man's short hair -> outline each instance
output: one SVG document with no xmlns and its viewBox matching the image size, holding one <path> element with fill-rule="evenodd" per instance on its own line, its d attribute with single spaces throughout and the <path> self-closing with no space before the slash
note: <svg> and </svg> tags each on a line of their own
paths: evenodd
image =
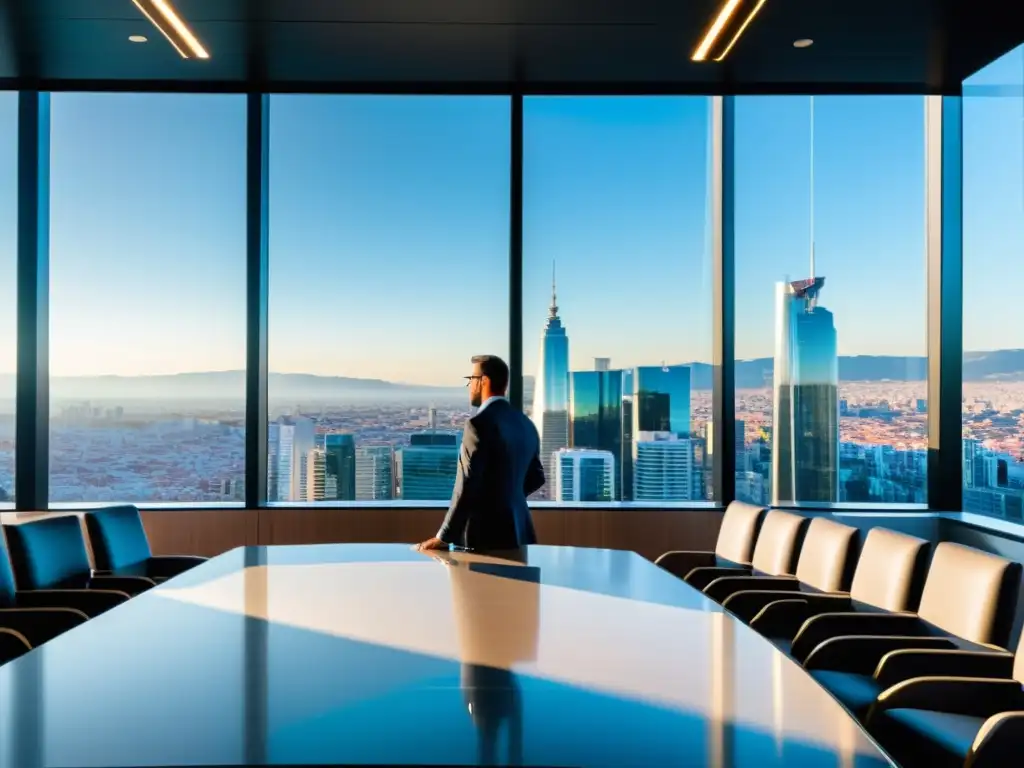
<svg viewBox="0 0 1024 768">
<path fill-rule="evenodd" d="M 491 383 L 492 389 L 499 394 L 504 394 L 507 389 L 509 381 L 509 367 L 500 357 L 493 355 L 477 355 L 472 357 L 471 362 L 480 365 L 481 375 L 487 376 Z"/>
</svg>

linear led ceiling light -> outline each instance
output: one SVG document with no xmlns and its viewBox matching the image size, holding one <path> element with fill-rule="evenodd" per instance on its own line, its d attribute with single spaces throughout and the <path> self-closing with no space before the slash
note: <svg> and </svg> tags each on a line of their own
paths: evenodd
<svg viewBox="0 0 1024 768">
<path fill-rule="evenodd" d="M 714 20 L 690 58 L 696 62 L 707 61 L 709 57 L 718 62 L 723 60 L 758 13 L 767 0 L 725 0 Z M 723 45 L 724 39 L 729 41 Z"/>
<path fill-rule="evenodd" d="M 177 13 L 168 0 L 131 0 L 146 17 L 165 37 L 179 54 L 186 59 L 192 58 L 205 59 L 210 58 L 209 54 L 190 29 Z"/>
</svg>

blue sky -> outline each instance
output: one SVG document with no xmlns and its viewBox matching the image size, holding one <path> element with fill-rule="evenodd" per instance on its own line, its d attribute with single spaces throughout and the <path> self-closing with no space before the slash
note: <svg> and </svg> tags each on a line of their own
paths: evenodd
<svg viewBox="0 0 1024 768">
<path fill-rule="evenodd" d="M 483 351 L 507 354 L 509 102 L 497 97 L 274 96 L 271 101 L 271 369 L 442 384 L 458 383 L 469 355 Z M 56 94 L 52 97 L 51 228 L 51 372 L 57 375 L 167 373 L 242 368 L 245 356 L 244 101 L 243 96 Z M 550 296 L 551 262 L 557 261 L 558 297 L 574 367 L 589 367 L 592 356 L 608 356 L 621 365 L 709 359 L 711 342 L 707 208 L 709 102 L 706 98 L 543 98 L 528 98 L 524 110 L 524 300 L 526 373 L 533 373 Z M 841 354 L 924 354 L 926 350 L 924 243 L 924 105 L 921 97 L 818 97 L 816 101 L 816 270 L 828 278 L 822 301 L 835 313 Z M 965 346 L 971 350 L 1024 346 L 1024 278 L 1017 266 L 1024 249 L 1024 47 L 968 80 L 965 104 Z M 805 277 L 809 250 L 809 98 L 749 96 L 737 103 L 737 353 L 740 358 L 772 354 L 773 284 L 780 279 Z M 15 97 L 1 93 L 0 115 L 0 328 L 14 329 Z M 14 370 L 14 333 L 0 332 L 0 370 Z"/>
</svg>

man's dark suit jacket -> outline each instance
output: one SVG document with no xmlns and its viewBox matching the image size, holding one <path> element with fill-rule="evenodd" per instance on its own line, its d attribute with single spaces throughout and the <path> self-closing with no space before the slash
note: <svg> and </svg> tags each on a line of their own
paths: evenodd
<svg viewBox="0 0 1024 768">
<path fill-rule="evenodd" d="M 536 536 L 526 497 L 544 485 L 545 479 L 539 455 L 539 437 L 533 423 L 504 398 L 491 402 L 467 423 L 464 431 L 453 498 L 438 537 L 446 543 L 473 550 L 506 550 L 536 543 Z"/>
</svg>

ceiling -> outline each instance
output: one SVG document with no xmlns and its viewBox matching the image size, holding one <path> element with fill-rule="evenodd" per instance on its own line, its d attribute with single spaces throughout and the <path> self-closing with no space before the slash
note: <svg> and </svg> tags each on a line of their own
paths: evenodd
<svg viewBox="0 0 1024 768">
<path fill-rule="evenodd" d="M 957 93 L 964 78 L 1024 40 L 1024 15 L 1012 0 L 768 0 L 724 63 L 693 63 L 689 57 L 723 0 L 172 0 L 213 57 L 209 60 L 182 60 L 129 0 L 0 0 L 0 87 L 55 90 L 352 91 L 586 93 Z M 791 45 L 798 38 L 813 38 L 814 46 L 800 50 Z M 147 35 L 148 44 L 129 43 L 132 34 Z"/>
</svg>

